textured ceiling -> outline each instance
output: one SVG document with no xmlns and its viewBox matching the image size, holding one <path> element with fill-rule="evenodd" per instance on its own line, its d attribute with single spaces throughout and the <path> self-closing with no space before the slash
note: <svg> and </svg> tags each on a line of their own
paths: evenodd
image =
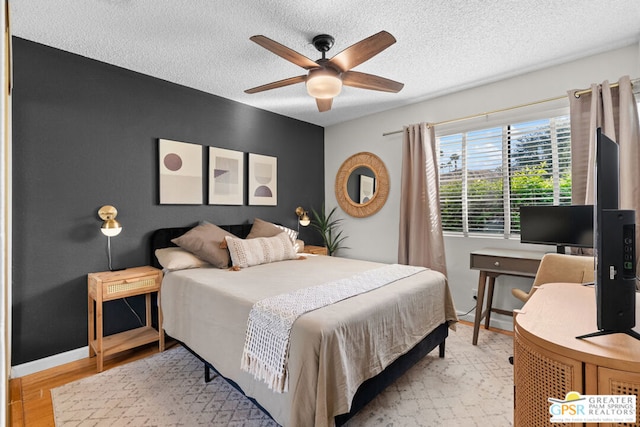
<svg viewBox="0 0 640 427">
<path fill-rule="evenodd" d="M 13 35 L 200 90 L 317 125 L 326 126 L 596 53 L 636 42 L 640 39 L 640 0 L 328 0 L 235 0 L 9 0 Z M 249 95 L 243 90 L 274 81 L 303 74 L 304 70 L 249 41 L 250 35 L 263 34 L 315 60 L 320 56 L 310 42 L 315 35 L 325 33 L 334 35 L 336 42 L 328 57 L 383 29 L 396 36 L 397 43 L 355 69 L 405 83 L 403 90 L 396 94 L 345 87 L 329 112 L 319 113 L 314 100 L 307 95 L 304 83 Z"/>
</svg>

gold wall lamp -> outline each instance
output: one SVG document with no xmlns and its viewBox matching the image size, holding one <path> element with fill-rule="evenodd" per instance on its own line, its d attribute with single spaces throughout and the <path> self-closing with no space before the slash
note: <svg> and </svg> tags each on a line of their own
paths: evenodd
<svg viewBox="0 0 640 427">
<path fill-rule="evenodd" d="M 295 211 L 296 214 L 298 218 L 298 232 L 299 230 L 299 226 L 301 225 L 304 227 L 308 226 L 311 222 L 307 212 L 300 206 L 298 206 Z"/>
<path fill-rule="evenodd" d="M 115 271 L 112 267 L 111 247 L 110 238 L 116 236 L 123 230 L 121 224 L 115 219 L 118 213 L 117 209 L 113 206 L 109 205 L 103 205 L 98 211 L 98 215 L 103 221 L 101 227 L 101 231 L 107 238 L 108 266 L 110 271 Z"/>
</svg>

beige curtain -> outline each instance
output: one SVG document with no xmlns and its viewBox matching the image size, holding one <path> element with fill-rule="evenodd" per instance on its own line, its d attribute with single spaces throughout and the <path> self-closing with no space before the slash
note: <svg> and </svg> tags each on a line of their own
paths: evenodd
<svg viewBox="0 0 640 427">
<path fill-rule="evenodd" d="M 572 204 L 594 204 L 595 143 L 596 128 L 601 127 L 603 133 L 619 144 L 620 168 L 620 209 L 632 209 L 636 211 L 636 222 L 640 222 L 640 127 L 636 101 L 633 94 L 632 86 L 629 76 L 623 76 L 618 83 L 618 87 L 612 88 L 607 80 L 600 85 L 592 84 L 590 93 L 575 97 L 576 90 L 569 91 L 570 107 L 572 163 Z M 640 244 L 640 227 L 636 227 L 636 249 Z"/>
<path fill-rule="evenodd" d="M 640 133 L 637 107 L 629 77 L 625 76 L 619 80 L 617 88 L 611 88 L 609 82 L 605 81 L 601 85 L 593 84 L 590 93 L 575 97 L 576 90 L 569 91 L 572 144 L 572 204 L 592 204 L 594 199 L 595 133 L 597 127 L 601 127 L 603 132 L 620 145 L 620 208 L 639 210 L 640 206 L 640 176 L 637 166 L 640 162 L 639 137 Z"/>
<path fill-rule="evenodd" d="M 446 275 L 446 266 L 440 210 L 438 178 L 438 155 L 437 155 L 434 129 L 425 123 L 421 123 L 404 127 L 402 171 L 401 183 L 400 224 L 398 259 L 398 263 L 428 267 Z"/>
</svg>

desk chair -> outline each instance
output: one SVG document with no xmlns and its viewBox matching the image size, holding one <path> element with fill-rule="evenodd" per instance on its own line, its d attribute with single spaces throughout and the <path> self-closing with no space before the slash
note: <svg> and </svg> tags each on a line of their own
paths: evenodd
<svg viewBox="0 0 640 427">
<path fill-rule="evenodd" d="M 548 253 L 543 256 L 539 266 L 532 286 L 528 293 L 518 288 L 513 288 L 512 291 L 513 296 L 526 303 L 533 293 L 537 290 L 538 286 L 549 283 L 594 283 L 594 258 L 590 256 L 569 255 L 553 253 Z M 509 362 L 513 365 L 513 356 L 509 356 Z"/>
<path fill-rule="evenodd" d="M 594 281 L 594 258 L 590 256 L 569 255 L 553 253 L 548 253 L 543 256 L 538 269 L 532 286 L 528 293 L 520 289 L 512 288 L 512 295 L 525 303 L 537 289 L 538 286 L 548 283 L 564 282 L 565 283 L 588 283 Z"/>
</svg>

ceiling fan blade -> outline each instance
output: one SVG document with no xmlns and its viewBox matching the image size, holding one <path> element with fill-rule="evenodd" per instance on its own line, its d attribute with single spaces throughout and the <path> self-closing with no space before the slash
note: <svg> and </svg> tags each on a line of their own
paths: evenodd
<svg viewBox="0 0 640 427">
<path fill-rule="evenodd" d="M 396 39 L 389 33 L 384 30 L 352 45 L 339 53 L 328 61 L 344 72 L 349 70 L 366 61 L 379 53 L 396 42 Z"/>
<path fill-rule="evenodd" d="M 380 91 L 398 93 L 404 86 L 405 84 L 395 81 L 375 75 L 353 71 L 349 71 L 342 74 L 342 79 L 343 85 L 364 89 L 375 90 Z"/>
<path fill-rule="evenodd" d="M 294 84 L 299 83 L 305 82 L 307 77 L 305 74 L 300 76 L 292 77 L 267 84 L 252 88 L 244 91 L 248 94 L 252 94 L 264 91 L 278 88 Z"/>
<path fill-rule="evenodd" d="M 250 37 L 250 39 L 264 48 L 281 57 L 305 69 L 309 69 L 318 67 L 318 64 L 314 61 L 299 53 L 281 44 L 262 35 L 257 35 Z"/>
<path fill-rule="evenodd" d="M 323 112 L 331 110 L 333 98 L 324 99 L 316 98 L 316 101 L 319 112 Z"/>
</svg>

